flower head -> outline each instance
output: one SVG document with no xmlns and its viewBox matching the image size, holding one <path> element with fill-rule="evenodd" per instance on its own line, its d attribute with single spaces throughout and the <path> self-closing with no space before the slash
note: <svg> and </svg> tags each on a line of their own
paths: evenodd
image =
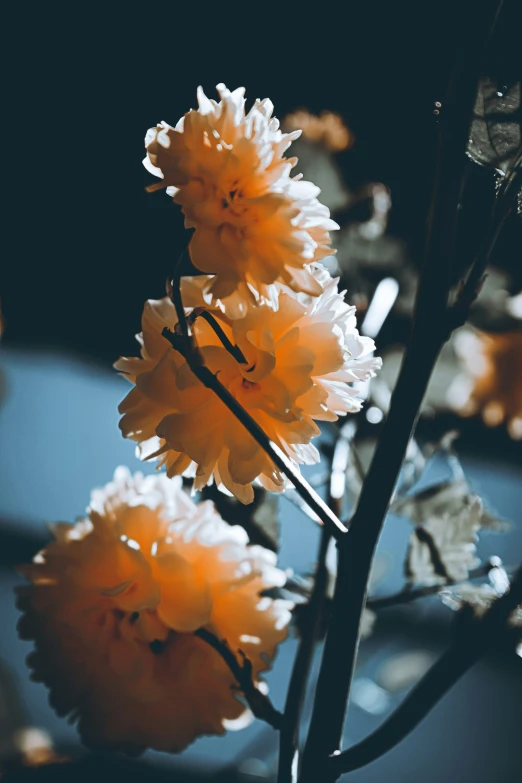
<svg viewBox="0 0 522 783">
<path fill-rule="evenodd" d="M 143 165 L 164 182 L 151 188 L 166 187 L 167 191 L 182 208 L 186 227 L 195 229 L 189 248 L 192 262 L 200 271 L 214 275 L 207 283 L 215 303 L 218 299 L 226 310 L 229 305 L 229 298 L 239 291 L 244 299 L 273 299 L 272 284 L 279 280 L 295 290 L 317 295 L 321 290 L 308 268 L 309 264 L 331 254 L 329 231 L 339 227 L 329 217 L 329 210 L 317 200 L 319 189 L 312 184 L 289 177 L 296 158 L 284 158 L 284 153 L 300 132 L 281 133 L 277 119 L 272 117 L 273 105 L 268 99 L 257 100 L 249 112 L 245 115 L 244 87 L 231 92 L 221 83 L 217 88 L 221 101 L 208 100 L 200 87 L 198 91 L 198 110 L 191 110 L 173 128 L 164 122 L 148 131 L 146 138 L 147 155 Z"/>
<path fill-rule="evenodd" d="M 89 745 L 139 752 L 148 746 L 164 751 L 180 751 L 201 734 L 220 734 L 228 727 L 244 725 L 248 712 L 234 694 L 234 678 L 218 653 L 191 632 L 203 626 L 227 641 L 232 649 L 242 648 L 252 663 L 254 678 L 267 668 L 278 643 L 284 639 L 290 614 L 288 602 L 259 597 L 262 590 L 285 583 L 285 574 L 275 567 L 275 554 L 258 546 L 250 546 L 244 529 L 227 525 L 208 502 L 195 505 L 181 489 L 181 479 L 169 480 L 164 476 L 133 476 L 124 468 L 118 468 L 111 484 L 93 492 L 87 517 L 73 525 L 59 524 L 52 527 L 54 539 L 23 571 L 33 584 L 20 589 L 20 607 L 25 611 L 20 623 L 21 637 L 34 640 L 36 647 L 29 660 L 36 679 L 47 683 L 52 704 L 60 714 L 77 718 L 82 738 Z"/>
<path fill-rule="evenodd" d="M 367 380 L 380 365 L 380 359 L 373 358 L 374 340 L 360 336 L 356 328 L 355 308 L 347 305 L 326 270 L 319 268 L 314 271 L 323 291 L 319 297 L 297 295 L 281 286 L 279 290 L 279 307 L 276 312 L 267 305 L 251 307 L 243 318 L 232 321 L 215 311 L 210 320 L 198 317 L 193 328 L 204 362 L 277 445 L 296 463 L 310 464 L 319 460 L 318 451 L 309 441 L 320 433 L 316 420 L 334 421 L 341 415 L 359 410 L 362 403 L 355 388 L 346 383 Z M 285 480 L 264 451 L 216 395 L 196 378 L 183 358 L 162 335 L 163 327 L 173 328 L 177 318 L 172 303 L 167 299 L 146 302 L 142 323 L 142 359 L 122 358 L 114 365 L 136 385 L 119 407 L 123 417 L 119 425 L 124 435 L 142 444 L 142 457 L 159 456 L 170 477 L 196 466 L 195 488 L 201 488 L 213 477 L 243 502 L 253 500 L 252 482 L 257 479 L 267 490 L 278 491 L 284 488 Z M 231 354 L 212 325 L 213 317 L 236 353 Z M 192 295 L 198 288 L 189 280 Z"/>
</svg>

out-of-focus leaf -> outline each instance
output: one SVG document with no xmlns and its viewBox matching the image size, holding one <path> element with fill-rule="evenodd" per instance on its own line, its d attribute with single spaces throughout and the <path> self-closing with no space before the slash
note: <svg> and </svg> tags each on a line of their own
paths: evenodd
<svg viewBox="0 0 522 783">
<path fill-rule="evenodd" d="M 278 500 L 274 495 L 261 488 L 254 488 L 254 501 L 247 505 L 241 504 L 235 497 L 228 497 L 213 484 L 204 488 L 202 492 L 202 497 L 213 501 L 217 509 L 225 521 L 231 525 L 239 525 L 245 529 L 249 537 L 251 544 L 257 544 L 265 547 L 275 552 L 279 550 L 279 540 L 280 532 L 278 516 Z"/>
<path fill-rule="evenodd" d="M 469 583 L 465 583 L 455 588 L 444 590 L 439 593 L 441 599 L 444 604 L 454 611 L 457 611 L 466 606 L 471 607 L 477 617 L 481 617 L 489 609 L 493 602 L 499 598 L 499 594 L 495 588 L 491 585 L 486 584 L 476 585 Z M 522 605 L 519 605 L 513 612 L 509 619 L 509 625 L 514 628 L 518 628 L 522 629 Z"/>
<path fill-rule="evenodd" d="M 395 499 L 391 508 L 392 512 L 398 515 L 408 517 L 415 525 L 423 524 L 435 517 L 459 515 L 469 507 L 471 503 L 479 499 L 464 478 L 459 478 L 439 482 L 405 498 L 401 497 Z M 509 524 L 495 515 L 481 502 L 480 508 L 479 527 L 502 531 L 509 529 Z"/>
<path fill-rule="evenodd" d="M 468 146 L 468 154 L 474 162 L 487 167 L 491 167 L 505 174 L 509 169 L 521 146 L 521 86 L 520 82 L 509 85 L 503 85 L 485 76 L 480 82 L 475 105 Z"/>
<path fill-rule="evenodd" d="M 406 563 L 406 575 L 411 583 L 429 585 L 443 584 L 449 580 L 459 582 L 467 579 L 469 570 L 477 566 L 479 562 L 475 555 L 477 535 L 480 525 L 482 506 L 479 498 L 475 496 L 459 513 L 446 513 L 432 517 L 412 533 Z"/>
</svg>

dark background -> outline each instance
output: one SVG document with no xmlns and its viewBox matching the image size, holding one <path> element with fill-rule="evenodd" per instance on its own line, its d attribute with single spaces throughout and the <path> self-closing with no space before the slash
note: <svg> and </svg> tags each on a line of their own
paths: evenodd
<svg viewBox="0 0 522 783">
<path fill-rule="evenodd" d="M 9 56 L 5 94 L 10 102 L 5 151 L 4 186 L 8 209 L 0 284 L 6 344 L 44 344 L 79 351 L 109 363 L 120 354 L 132 353 L 144 299 L 163 296 L 165 280 L 186 240 L 180 212 L 163 193 L 145 195 L 146 174 L 141 165 L 145 130 L 163 119 L 173 124 L 196 103 L 196 87 L 201 83 L 210 96 L 220 80 L 231 88 L 246 85 L 248 99 L 270 96 L 279 118 L 298 107 L 339 112 L 356 135 L 356 145 L 338 157 L 348 184 L 353 187 L 368 181 L 382 181 L 391 188 L 393 205 L 389 230 L 407 241 L 413 262 L 419 262 L 432 183 L 437 118 L 433 115 L 434 101 L 443 101 L 450 70 L 482 4 L 465 0 L 418 3 L 350 0 L 343 3 L 241 5 L 237 8 L 173 2 L 140 7 L 135 14 L 127 5 L 108 7 L 95 13 L 88 5 L 69 5 L 59 12 L 35 7 L 5 13 L 5 43 Z M 513 1 L 509 6 L 487 67 L 509 83 L 517 69 L 519 3 Z M 475 241 L 492 199 L 493 172 L 475 167 L 467 202 L 468 246 Z M 522 284 L 514 259 L 520 235 L 512 225 L 497 253 L 499 263 L 511 267 Z"/>
<path fill-rule="evenodd" d="M 165 280 L 187 239 L 179 211 L 162 192 L 147 196 L 143 140 L 146 130 L 163 119 L 172 124 L 195 103 L 198 83 L 210 95 L 221 80 L 231 89 L 244 84 L 249 99 L 271 97 L 279 119 L 298 107 L 339 112 L 355 135 L 356 144 L 337 158 L 352 190 L 369 181 L 382 181 L 390 188 L 393 202 L 389 231 L 406 241 L 409 257 L 419 265 L 433 177 L 437 123 L 433 102 L 443 101 L 451 69 L 483 0 L 427 0 L 423 2 L 350 1 L 341 3 L 210 5 L 167 2 L 130 9 L 129 4 L 95 9 L 88 4 L 71 4 L 59 9 L 33 5 L 3 10 L 5 130 L 3 183 L 5 211 L 0 284 L 6 346 L 48 346 L 93 358 L 107 367 L 121 354 L 135 354 L 143 300 L 164 295 Z M 70 356 L 42 368 L 32 353 L 26 363 L 5 351 L 9 395 L 4 412 L 4 490 L 1 513 L 27 532 L 41 531 L 42 518 L 73 518 L 86 501 L 90 487 L 105 482 L 117 461 L 133 462 L 132 451 L 115 430 L 116 406 L 123 393 L 115 375 L 91 373 L 91 386 Z M 520 749 L 516 741 L 520 718 L 519 661 L 499 659 L 477 666 L 404 744 L 375 765 L 356 774 L 359 780 L 477 780 L 498 783 L 519 780 Z M 513 466 L 520 457 L 503 432 L 487 433 L 475 422 L 463 427 L 471 477 L 507 518 L 514 519 L 519 506 L 520 482 Z M 481 236 L 493 195 L 493 172 L 471 167 L 460 244 L 468 253 Z M 520 1 L 511 0 L 486 68 L 508 84 L 520 70 Z M 405 646 L 440 644 L 441 630 L 421 607 L 405 629 L 392 617 L 392 634 L 402 635 Z M 511 271 L 514 292 L 522 286 L 520 225 L 512 220 L 497 251 L 495 262 Z M 20 662 L 20 681 L 28 689 L 23 647 L 17 647 L 10 582 L 5 594 L 6 659 Z M 107 771 L 107 760 L 91 759 L 73 774 L 80 780 Z M 495 541 L 491 550 L 518 561 L 520 545 L 506 538 L 505 553 Z M 27 559 L 28 542 L 2 549 L 14 561 Z M 38 715 L 46 696 L 43 690 L 36 696 L 27 689 L 27 707 Z M 370 729 L 360 712 L 350 724 L 358 739 Z M 290 544 L 293 557 L 305 550 L 301 527 Z M 389 628 L 374 638 L 380 654 L 386 654 Z M 69 768 L 50 770 L 50 780 L 71 779 Z M 26 483 L 27 454 L 32 472 L 30 493 Z M 138 767 L 136 779 L 153 774 Z M 502 780 L 497 776 L 498 758 L 503 762 Z"/>
</svg>

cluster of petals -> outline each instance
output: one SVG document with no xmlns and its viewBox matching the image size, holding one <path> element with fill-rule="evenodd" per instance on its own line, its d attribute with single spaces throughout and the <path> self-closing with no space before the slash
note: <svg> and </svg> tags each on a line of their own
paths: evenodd
<svg viewBox="0 0 522 783">
<path fill-rule="evenodd" d="M 358 397 L 357 383 L 367 380 L 380 366 L 381 360 L 373 356 L 374 344 L 370 338 L 360 336 L 356 328 L 355 308 L 346 304 L 335 280 L 319 264 L 313 271 L 322 293 L 316 297 L 295 293 L 284 286 L 278 286 L 278 310 L 262 304 L 250 307 L 241 318 L 231 320 L 219 310 L 200 309 L 194 311 L 193 331 L 204 362 L 242 406 L 247 410 L 273 442 L 296 464 L 311 464 L 319 460 L 319 453 L 310 440 L 320 433 L 317 421 L 334 421 L 341 415 L 359 410 L 363 401 Z M 252 483 L 256 480 L 267 489 L 277 492 L 284 488 L 285 480 L 265 452 L 217 396 L 197 379 L 182 356 L 162 333 L 165 328 L 173 331 L 177 322 L 175 310 L 169 298 L 145 303 L 142 321 L 141 358 L 122 358 L 114 365 L 135 385 L 120 405 L 122 435 L 139 442 L 141 458 L 158 457 L 170 476 L 192 471 L 195 489 L 203 487 L 213 478 L 246 504 L 253 499 Z M 192 306 L 204 303 L 205 279 L 187 277 L 181 286 L 184 303 Z"/>
<path fill-rule="evenodd" d="M 35 651 L 28 657 L 35 678 L 49 686 L 51 703 L 59 713 L 77 721 L 85 744 L 137 753 L 148 747 L 166 751 L 179 752 L 201 734 L 219 734 L 247 723 L 250 714 L 238 697 L 234 679 L 219 653 L 192 632 L 203 626 L 236 650 L 242 649 L 251 661 L 255 680 L 267 668 L 279 642 L 285 638 L 291 603 L 259 596 L 263 590 L 284 584 L 285 574 L 275 567 L 276 555 L 260 546 L 250 546 L 244 529 L 226 524 L 209 502 L 195 505 L 182 489 L 181 479 L 170 480 L 164 475 L 143 477 L 118 467 L 112 483 L 93 492 L 87 516 L 75 524 L 52 525 L 54 539 L 22 572 L 33 584 L 19 589 L 19 604 L 24 613 L 20 622 L 21 637 L 35 641 Z"/>
<path fill-rule="evenodd" d="M 274 300 L 273 284 L 278 280 L 296 290 L 316 295 L 321 292 L 309 268 L 309 264 L 332 254 L 330 231 L 339 227 L 330 217 L 328 209 L 317 200 L 319 189 L 311 183 L 289 176 L 297 158 L 285 158 L 284 153 L 301 132 L 282 133 L 277 119 L 272 117 L 273 105 L 269 99 L 257 100 L 249 112 L 245 113 L 244 87 L 231 92 L 221 83 L 217 88 L 221 101 L 209 100 L 200 87 L 198 91 L 198 109 L 190 111 L 173 127 L 164 122 L 147 132 L 145 167 L 163 181 L 148 189 L 166 188 L 185 214 L 185 227 L 195 229 L 189 245 L 191 260 L 197 269 L 212 276 L 206 281 L 214 302 L 236 315 L 244 300 Z"/>
</svg>

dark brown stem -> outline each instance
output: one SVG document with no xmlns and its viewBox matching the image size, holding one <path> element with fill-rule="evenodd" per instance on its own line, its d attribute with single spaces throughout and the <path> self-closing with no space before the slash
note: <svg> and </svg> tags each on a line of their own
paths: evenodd
<svg viewBox="0 0 522 783">
<path fill-rule="evenodd" d="M 491 223 L 486 240 L 483 245 L 481 252 L 477 255 L 465 280 L 462 284 L 449 314 L 448 326 L 451 331 L 465 323 L 470 308 L 476 299 L 484 282 L 486 269 L 503 228 L 508 217 L 515 208 L 517 195 L 522 186 L 522 150 L 516 158 L 511 171 L 507 174 L 500 190 L 497 195 Z"/>
<path fill-rule="evenodd" d="M 198 314 L 198 316 L 204 319 L 211 327 L 225 348 L 236 360 L 239 364 L 246 364 L 247 361 L 239 347 L 237 345 L 233 345 L 221 326 L 213 315 L 206 310 L 202 309 Z"/>
<path fill-rule="evenodd" d="M 440 126 L 438 150 L 438 163 L 428 223 L 424 264 L 416 302 L 412 334 L 391 401 L 390 409 L 367 475 L 346 537 L 339 541 L 338 577 L 334 596 L 331 622 L 326 639 L 310 727 L 304 753 L 302 783 L 315 783 L 318 779 L 327 783 L 336 779 L 336 769 L 325 774 L 325 759 L 339 749 L 358 646 L 360 622 L 366 601 L 368 579 L 377 542 L 419 413 L 420 407 L 438 355 L 449 334 L 447 303 L 450 286 L 450 266 L 455 250 L 455 230 L 458 219 L 462 180 L 466 164 L 466 152 L 471 114 L 475 99 L 479 59 L 486 32 L 492 22 L 489 12 L 498 10 L 496 1 L 493 9 L 489 6 L 486 13 L 475 14 L 444 105 L 444 119 Z"/>
<path fill-rule="evenodd" d="M 508 592 L 494 602 L 482 619 L 464 622 L 453 645 L 443 655 L 405 699 L 395 712 L 372 734 L 361 742 L 341 753 L 331 757 L 330 764 L 334 779 L 343 774 L 363 766 L 377 759 L 404 739 L 420 722 L 443 696 L 484 653 L 504 638 L 506 624 L 510 615 L 522 601 L 522 566 L 516 574 Z M 505 642 L 510 638 L 506 635 Z"/>
<path fill-rule="evenodd" d="M 218 652 L 232 673 L 254 716 L 264 721 L 276 729 L 281 729 L 282 719 L 282 714 L 276 710 L 267 696 L 259 691 L 253 680 L 251 663 L 244 653 L 239 649 L 238 652 L 242 659 L 241 664 L 225 639 L 221 640 L 205 628 L 201 628 L 195 631 L 195 635 L 204 641 Z"/>
<path fill-rule="evenodd" d="M 328 529 L 323 525 L 320 538 L 315 578 L 310 599 L 306 608 L 306 622 L 303 629 L 288 689 L 285 706 L 283 728 L 281 732 L 278 777 L 278 783 L 295 783 L 298 773 L 299 729 L 306 691 L 312 664 L 329 578 L 326 560 L 331 537 Z M 335 428 L 337 439 L 332 456 L 328 503 L 339 518 L 342 513 L 342 502 L 346 485 L 346 472 L 349 460 L 354 448 L 352 440 L 355 433 L 355 424 L 349 423 L 343 426 L 340 431 Z"/>
<path fill-rule="evenodd" d="M 292 483 L 296 491 L 323 523 L 328 526 L 335 537 L 346 535 L 347 529 L 334 513 L 302 476 L 285 453 L 267 437 L 264 431 L 213 373 L 206 367 L 193 335 L 188 324 L 183 305 L 179 285 L 179 279 L 173 279 L 171 296 L 176 309 L 181 335 L 174 334 L 165 328 L 163 335 L 171 342 L 172 346 L 184 356 L 190 368 L 203 385 L 212 390 L 234 415 L 272 460 L 276 466 Z"/>
<path fill-rule="evenodd" d="M 278 783 L 293 783 L 297 780 L 299 728 L 306 692 L 307 685 L 311 669 L 328 578 L 328 574 L 325 561 L 328 547 L 331 537 L 327 528 L 322 526 L 315 579 L 310 599 L 306 608 L 306 621 L 296 655 L 287 694 L 280 742 Z"/>
</svg>

